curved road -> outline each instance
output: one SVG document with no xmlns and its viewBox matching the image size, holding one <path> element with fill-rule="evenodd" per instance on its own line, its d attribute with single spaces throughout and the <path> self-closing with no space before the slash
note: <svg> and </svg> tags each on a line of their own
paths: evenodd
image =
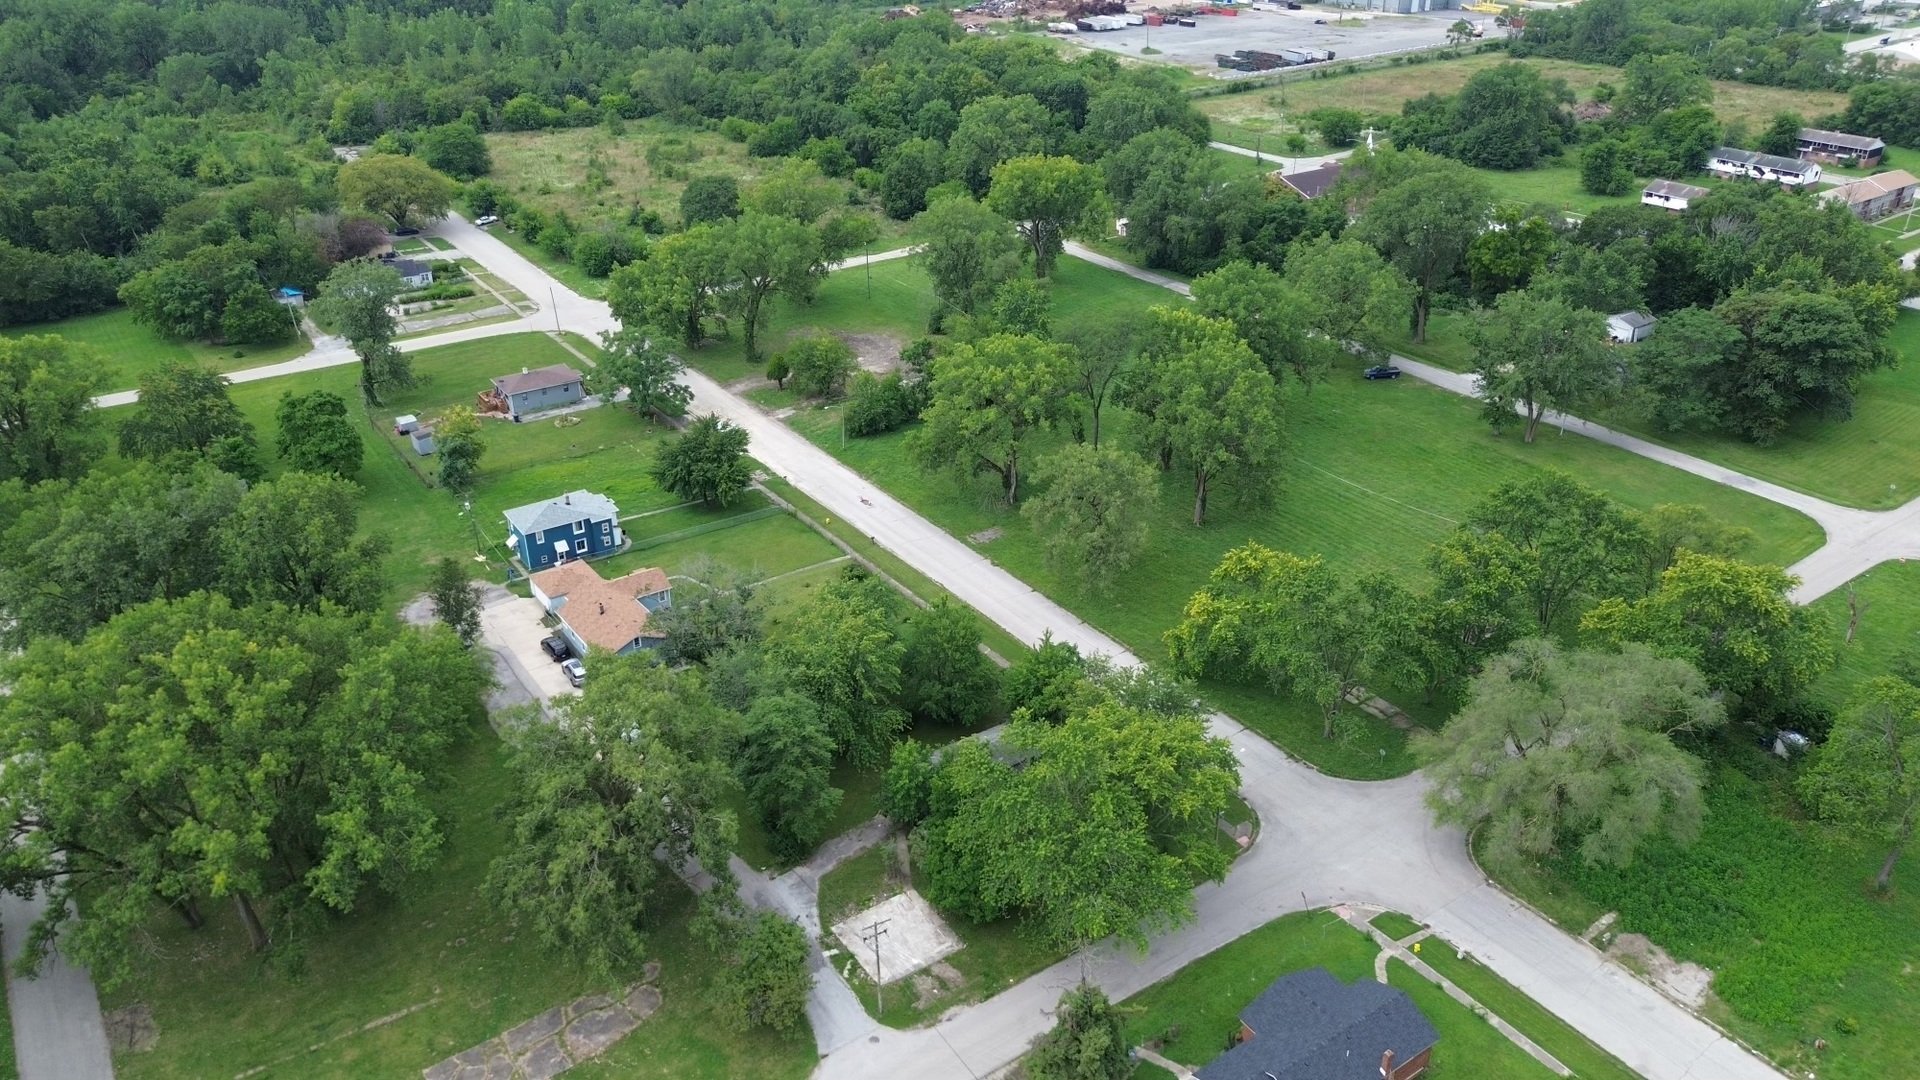
<svg viewBox="0 0 1920 1080">
<path fill-rule="evenodd" d="M 1243 795 L 1260 815 L 1263 834 L 1221 885 L 1198 889 L 1196 922 L 1157 939 L 1143 957 L 1103 947 L 1084 958 L 1085 972 L 1116 998 L 1129 995 L 1281 914 L 1348 900 L 1384 905 L 1420 918 L 1650 1080 L 1778 1080 L 1779 1074 L 1684 1009 L 1483 880 L 1456 831 L 1435 827 L 1422 801 L 1424 782 L 1418 775 L 1368 784 L 1320 775 L 1224 715 L 1214 715 L 1214 731 L 1231 741 L 1242 765 Z M 750 431 L 755 458 L 1023 641 L 1037 640 L 1044 632 L 1127 663 L 1127 651 L 795 433 L 698 372 L 688 371 L 695 410 L 720 414 Z M 861 1012 L 830 968 L 810 1003 L 825 1078 L 975 1078 L 1009 1063 L 1049 1024 L 1059 993 L 1081 977 L 1083 960 L 1073 958 L 925 1030 L 897 1031 L 880 1027 Z M 1829 544 L 1794 568 L 1806 578 L 1801 600 L 1817 596 L 1878 561 L 1920 551 L 1920 503 L 1878 514 L 1838 506 L 1570 418 L 1574 430 L 1807 512 L 1829 530 Z M 562 326 L 589 335 L 616 325 L 605 304 L 575 294 L 497 239 L 457 218 L 439 230 L 464 252 L 531 297 L 550 291 Z M 529 320 L 413 340 L 409 349 L 550 326 L 554 310 Z M 274 368 L 234 373 L 237 382 L 354 361 L 351 354 L 316 353 Z M 1416 377 L 1469 394 L 1468 378 L 1400 358 L 1397 362 Z M 1070 246 L 1075 255 L 1183 293 L 1182 284 Z M 22 1059 L 34 1035 L 21 1030 Z"/>
</svg>

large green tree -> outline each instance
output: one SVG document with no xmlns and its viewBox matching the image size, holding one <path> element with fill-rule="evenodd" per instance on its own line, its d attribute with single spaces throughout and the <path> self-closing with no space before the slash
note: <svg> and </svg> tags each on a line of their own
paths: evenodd
<svg viewBox="0 0 1920 1080">
<path fill-rule="evenodd" d="M 222 577 L 219 547 L 208 542 L 240 503 L 245 484 L 205 462 L 173 473 L 142 461 L 123 471 L 98 470 L 72 485 L 44 483 L 19 503 L 0 530 L 0 540 L 14 556 L 0 561 L 0 609 L 7 613 L 0 641 L 17 648 L 39 635 L 75 639 L 123 611 L 153 599 L 175 599 L 196 591 L 218 587 Z M 101 544 L 101 536 L 117 538 L 113 544 Z"/>
<path fill-rule="evenodd" d="M 351 478 L 360 468 L 364 447 L 359 431 L 350 418 L 345 400 L 333 393 L 317 390 L 298 396 L 284 394 L 276 411 L 276 450 L 290 470 Z"/>
<path fill-rule="evenodd" d="M 480 637 L 482 626 L 481 614 L 483 606 L 481 587 L 468 573 L 467 566 L 460 560 L 444 557 L 434 561 L 430 572 L 427 593 L 434 610 L 435 617 L 457 636 L 470 649 Z"/>
<path fill-rule="evenodd" d="M 972 726 L 991 715 L 998 702 L 1000 671 L 982 650 L 980 624 L 972 610 L 940 597 L 927 607 L 910 613 L 901 630 L 902 702 L 911 713 L 945 724 Z"/>
<path fill-rule="evenodd" d="M 1496 433 L 1519 411 L 1525 419 L 1523 441 L 1532 443 L 1546 411 L 1575 409 L 1597 400 L 1618 383 L 1618 368 L 1605 342 L 1604 319 L 1600 314 L 1522 290 L 1502 294 L 1493 309 L 1481 312 L 1469 335 L 1475 349 L 1476 392 Z"/>
<path fill-rule="evenodd" d="M 370 154 L 342 166 L 336 180 L 336 187 L 342 203 L 350 209 L 366 211 L 384 216 L 397 228 L 406 227 L 410 222 L 439 220 L 450 211 L 457 188 L 453 181 L 420 159 L 392 154 Z"/>
<path fill-rule="evenodd" d="M 681 380 L 686 366 L 653 328 L 628 326 L 616 331 L 602 332 L 602 355 L 587 376 L 588 389 L 610 405 L 621 391 L 627 392 L 626 406 L 652 421 L 657 415 L 683 412 L 692 400 L 692 389 Z"/>
<path fill-rule="evenodd" d="M 846 573 L 818 589 L 796 613 L 787 632 L 770 641 L 767 654 L 783 685 L 802 694 L 818 707 L 838 752 L 857 764 L 872 768 L 885 761 L 895 737 L 908 724 L 906 715 L 900 708 L 903 648 L 896 631 L 895 602 L 886 585 L 854 566 Z"/>
<path fill-rule="evenodd" d="M 381 405 L 386 390 L 406 388 L 414 382 L 409 361 L 393 343 L 398 330 L 391 308 L 406 287 L 395 270 L 373 260 L 358 260 L 337 266 L 320 285 L 319 294 L 312 307 L 315 317 L 345 337 L 361 360 L 361 392 L 369 405 Z"/>
<path fill-rule="evenodd" d="M 609 277 L 608 301 L 615 317 L 626 327 L 658 327 L 689 347 L 697 347 L 705 337 L 705 320 L 717 314 L 730 282 L 728 266 L 730 247 L 722 225 L 701 223 L 652 245 L 647 259 L 617 268 Z"/>
<path fill-rule="evenodd" d="M 1276 380 L 1289 372 L 1306 387 L 1325 378 L 1341 350 L 1339 339 L 1310 335 L 1307 308 L 1303 299 L 1287 281 L 1271 269 L 1237 259 L 1194 280 L 1191 295 L 1200 314 L 1228 321 Z"/>
<path fill-rule="evenodd" d="M 677 585 L 673 605 L 652 613 L 648 622 L 665 636 L 658 653 L 667 664 L 704 663 L 727 648 L 755 643 L 762 637 L 766 602 L 752 575 L 704 557 L 698 557 L 682 567 L 681 575 L 693 583 Z"/>
<path fill-rule="evenodd" d="M 1352 695 L 1369 681 L 1390 680 L 1405 670 L 1416 617 L 1413 597 L 1392 577 L 1378 573 L 1349 579 L 1326 566 L 1320 557 L 1302 558 L 1253 543 L 1228 551 L 1204 588 L 1187 601 L 1181 622 L 1164 635 L 1175 672 L 1189 678 L 1212 676 L 1263 683 L 1274 690 L 1311 699 L 1323 712 L 1323 737 L 1334 737 L 1336 719 Z"/>
<path fill-rule="evenodd" d="M 121 456 L 159 460 L 175 453 L 204 454 L 221 441 L 235 437 L 251 444 L 255 431 L 229 396 L 230 380 L 210 367 L 191 361 L 171 361 L 143 374 L 139 382 L 140 396 L 131 414 L 123 420 L 118 434 Z"/>
<path fill-rule="evenodd" d="M 962 315 L 974 315 L 1001 284 L 1016 277 L 1020 271 L 1023 247 L 1011 224 L 990 209 L 969 198 L 959 197 L 940 200 L 916 218 L 917 231 L 923 240 L 923 261 L 935 295 L 945 308 Z"/>
<path fill-rule="evenodd" d="M 1031 719 L 1013 720 L 994 749 L 970 739 L 943 749 L 928 795 L 929 815 L 914 835 L 930 901 L 975 919 L 1022 913 L 1037 934 L 1060 946 L 1079 947 L 1113 936 L 1142 949 L 1152 933 L 1184 924 L 1193 917 L 1193 885 L 1223 877 L 1229 860 L 1213 839 L 1215 818 L 1228 805 L 1239 782 L 1237 764 L 1227 742 L 1210 736 L 1198 714 L 1167 716 L 1125 707 L 1094 693 L 1059 726 Z M 1003 761 L 1009 756 L 1024 763 L 1017 770 Z"/>
<path fill-rule="evenodd" d="M 961 181 L 977 196 L 985 196 L 989 189 L 995 168 L 1005 161 L 1024 156 L 1041 155 L 1051 152 L 1059 141 L 1058 120 L 1032 95 L 1022 94 L 1014 97 L 992 96 L 970 102 L 960 111 L 958 124 L 948 141 L 947 174 Z"/>
<path fill-rule="evenodd" d="M 1512 576 L 1540 633 L 1554 632 L 1585 601 L 1619 594 L 1630 588 L 1648 538 L 1640 522 L 1604 494 L 1555 469 L 1498 486 L 1470 510 L 1458 532 L 1472 535 L 1486 546 L 1490 560 Z"/>
<path fill-rule="evenodd" d="M 471 181 L 490 172 L 492 163 L 484 137 L 475 125 L 462 121 L 431 127 L 420 134 L 415 152 L 431 169 L 460 181 Z"/>
<path fill-rule="evenodd" d="M 0 881 L 13 890 L 43 883 L 53 899 L 29 934 L 28 954 L 38 961 L 59 931 L 59 947 L 110 987 L 146 964 L 141 941 L 156 906 L 172 907 L 194 930 L 204 927 L 203 901 L 231 902 L 256 953 L 273 947 L 293 958 L 325 914 L 350 912 L 373 890 L 393 890 L 436 859 L 443 835 L 425 793 L 444 772 L 447 747 L 478 721 L 487 676 L 450 633 L 406 628 L 390 617 L 234 604 L 205 592 L 130 609 L 76 643 L 43 640 L 8 665 L 9 694 L 0 708 L 0 740 L 11 763 L 1 779 L 14 842 L 0 861 Z M 79 896 L 87 917 L 69 921 Z"/>
<path fill-rule="evenodd" d="M 1149 517 L 1158 501 L 1158 478 L 1152 465 L 1131 452 L 1073 443 L 1040 460 L 1034 471 L 1040 490 L 1026 504 L 1022 513 L 1043 543 L 1050 568 L 1088 589 L 1101 592 L 1133 565 L 1145 551 L 1149 532 Z"/>
<path fill-rule="evenodd" d="M 1779 568 L 1682 551 L 1661 577 L 1657 589 L 1637 601 L 1609 597 L 1584 615 L 1581 629 L 1611 643 L 1639 642 L 1660 655 L 1686 660 L 1699 670 L 1713 689 L 1735 695 L 1744 712 L 1763 719 L 1801 694 L 1833 666 L 1832 624 L 1822 611 L 1797 605 L 1788 596 L 1797 579 Z"/>
<path fill-rule="evenodd" d="M 922 466 L 931 470 L 959 467 L 971 473 L 991 472 L 999 478 L 1002 496 L 1011 503 L 1019 496 L 1023 452 L 1029 439 L 1045 426 L 1064 418 L 1074 373 L 1062 347 L 1029 336 L 994 335 L 977 342 L 955 345 L 936 359 L 930 386 L 930 403 L 923 413 L 924 426 L 909 436 L 908 450 Z"/>
<path fill-rule="evenodd" d="M 102 384 L 102 363 L 92 350 L 57 336 L 31 335 L 18 338 L 0 337 L 0 481 L 18 479 L 28 484 L 83 475 L 103 449 L 99 418 L 91 400 Z"/>
<path fill-rule="evenodd" d="M 1036 276 L 1046 278 L 1066 239 L 1105 229 L 1112 212 L 1098 171 L 1069 157 L 1035 155 L 1010 159 L 994 167 L 987 205 L 998 215 L 1013 222 L 1032 248 Z"/>
<path fill-rule="evenodd" d="M 276 602 L 312 610 L 331 603 L 353 611 L 370 611 L 379 605 L 386 583 L 381 563 L 389 547 L 384 535 L 359 535 L 360 490 L 350 480 L 293 472 L 249 489 L 215 534 L 224 566 L 225 590 L 237 600 L 251 603 Z"/>
<path fill-rule="evenodd" d="M 1355 240 L 1336 240 L 1324 236 L 1295 243 L 1285 263 L 1285 276 L 1305 309 L 1306 324 L 1330 340 L 1358 346 L 1370 360 L 1385 357 L 1390 342 L 1403 331 L 1413 302 L 1411 285 L 1369 245 Z"/>
<path fill-rule="evenodd" d="M 1820 816 L 1889 846 L 1875 880 L 1880 893 L 1891 889 L 1892 875 L 1920 819 L 1920 687 L 1887 676 L 1870 681 L 1857 691 L 1800 781 L 1800 790 Z"/>
<path fill-rule="evenodd" d="M 1376 193 L 1346 235 L 1371 245 L 1414 285 L 1414 340 L 1424 342 L 1432 298 L 1463 270 L 1467 250 L 1491 217 L 1492 200 L 1487 183 L 1457 164 L 1429 161 L 1416 172 Z"/>
<path fill-rule="evenodd" d="M 1020 1064 L 1029 1080 L 1124 1080 L 1136 1069 L 1125 1030 L 1125 1013 L 1110 1001 L 1100 988 L 1084 981 L 1063 994 L 1054 1011 L 1055 1026 L 1037 1039 Z"/>
<path fill-rule="evenodd" d="M 813 982 L 808 935 L 800 926 L 776 912 L 764 911 L 751 913 L 733 912 L 723 919 L 703 921 L 702 927 L 717 927 L 704 935 L 719 960 L 707 999 L 721 1020 L 735 1027 L 753 1025 L 784 1034 L 796 1030 L 806 1022 L 806 1005 Z"/>
<path fill-rule="evenodd" d="M 680 887 L 674 875 L 692 858 L 716 880 L 714 900 L 723 900 L 734 884 L 727 862 L 737 833 L 734 817 L 723 805 L 734 786 L 729 763 L 737 738 L 737 719 L 714 703 L 697 678 L 678 674 L 644 656 L 601 656 L 581 696 L 555 699 L 555 719 L 510 725 L 504 732 L 516 781 L 504 807 L 510 841 L 489 868 L 485 892 L 498 909 L 521 920 L 548 947 L 575 959 L 605 978 L 623 981 L 639 971 L 646 957 L 647 923 L 666 904 L 661 889 Z"/>
<path fill-rule="evenodd" d="M 1639 645 L 1612 652 L 1565 652 L 1543 639 L 1528 639 L 1492 661 L 1470 686 L 1467 703 L 1438 733 L 1416 732 L 1411 743 L 1431 783 L 1428 799 L 1440 821 L 1479 832 L 1490 851 L 1503 858 L 1541 859 L 1571 846 L 1587 864 L 1626 865 L 1644 840 L 1663 833 L 1684 844 L 1697 836 L 1704 813 L 1701 762 L 1674 744 L 1672 734 L 1708 731 L 1724 722 L 1724 711 L 1699 673 L 1684 661 L 1656 657 Z"/>
<path fill-rule="evenodd" d="M 800 303 L 810 299 L 819 281 L 814 269 L 819 260 L 819 236 L 813 228 L 791 218 L 750 211 L 722 227 L 729 288 L 724 298 L 740 316 L 746 356 L 750 364 L 759 359 L 758 336 L 772 313 L 768 301 L 778 295 Z"/>
<path fill-rule="evenodd" d="M 734 763 L 749 802 L 766 831 L 770 848 L 777 857 L 793 863 L 803 859 L 823 840 L 844 795 L 831 781 L 835 744 L 816 703 L 796 692 L 759 695 L 745 714 L 743 745 Z"/>
<path fill-rule="evenodd" d="M 745 491 L 751 481 L 752 468 L 745 454 L 750 439 L 746 430 L 731 424 L 714 415 L 695 417 L 680 435 L 668 441 L 657 453 L 650 475 L 664 489 L 684 499 L 700 501 L 710 507 L 725 506 Z"/>
<path fill-rule="evenodd" d="M 465 494 L 470 492 L 477 476 L 479 463 L 486 450 L 479 419 L 470 406 L 457 405 L 446 409 L 434 427 L 439 484 L 448 490 Z"/>
</svg>

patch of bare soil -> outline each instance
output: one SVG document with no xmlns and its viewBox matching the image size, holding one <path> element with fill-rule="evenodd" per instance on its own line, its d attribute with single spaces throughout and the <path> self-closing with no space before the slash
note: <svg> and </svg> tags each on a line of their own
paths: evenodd
<svg viewBox="0 0 1920 1080">
<path fill-rule="evenodd" d="M 1695 1010 L 1705 1005 L 1711 987 L 1714 972 L 1699 965 L 1675 960 L 1662 948 L 1654 944 L 1643 935 L 1635 933 L 1620 933 L 1606 947 L 1607 954 L 1642 975 L 1668 996 Z"/>
<path fill-rule="evenodd" d="M 858 363 L 861 368 L 879 375 L 884 375 L 897 369 L 900 365 L 900 357 L 905 341 L 890 334 L 876 333 L 861 334 L 834 332 L 855 351 Z"/>
<path fill-rule="evenodd" d="M 158 1043 L 158 1029 L 148 1005 L 138 1003 L 105 1013 L 104 1025 L 110 1046 L 115 1052 L 138 1052 L 151 1051 Z"/>
</svg>

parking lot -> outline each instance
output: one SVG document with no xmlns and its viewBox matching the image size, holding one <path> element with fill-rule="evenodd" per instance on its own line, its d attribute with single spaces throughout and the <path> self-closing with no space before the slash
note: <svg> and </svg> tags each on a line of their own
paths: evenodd
<svg viewBox="0 0 1920 1080">
<path fill-rule="evenodd" d="M 555 696 L 576 693 L 561 669 L 540 647 L 540 641 L 552 632 L 541 622 L 544 612 L 539 602 L 497 588 L 488 590 L 481 615 L 483 642 L 503 657 L 528 690 L 544 703 Z"/>
<path fill-rule="evenodd" d="M 1242 8 L 1238 16 L 1197 16 L 1195 28 L 1185 28 L 1170 24 L 1158 27 L 1134 26 L 1118 31 L 1076 33 L 1066 38 L 1080 45 L 1138 57 L 1147 44 L 1161 51 L 1158 60 L 1196 69 L 1205 68 L 1224 77 L 1238 77 L 1239 73 L 1216 68 L 1215 56 L 1242 50 L 1276 51 L 1284 47 L 1328 49 L 1335 54 L 1334 63 L 1434 46 L 1446 42 L 1447 28 L 1461 18 L 1491 24 L 1491 16 L 1450 9 L 1415 15 L 1389 15 L 1376 12 L 1342 12 L 1312 4 L 1298 11 Z M 1334 26 L 1333 22 L 1339 17 L 1363 20 L 1360 26 Z"/>
</svg>

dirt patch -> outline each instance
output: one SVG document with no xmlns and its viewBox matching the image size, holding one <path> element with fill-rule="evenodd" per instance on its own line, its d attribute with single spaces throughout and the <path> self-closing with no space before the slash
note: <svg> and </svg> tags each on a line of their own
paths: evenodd
<svg viewBox="0 0 1920 1080">
<path fill-rule="evenodd" d="M 1001 527 L 992 527 L 985 530 L 970 534 L 967 538 L 970 543 L 977 545 L 982 545 L 998 539 L 1004 534 Z"/>
<path fill-rule="evenodd" d="M 875 333 L 860 334 L 835 332 L 837 336 L 855 351 L 857 362 L 862 369 L 881 375 L 891 372 L 899 368 L 901 353 L 905 343 L 902 339 L 889 334 Z"/>
<path fill-rule="evenodd" d="M 150 1007 L 144 1004 L 134 1004 L 106 1013 L 103 1018 L 105 1030 L 111 1047 L 115 1052 L 141 1052 L 153 1050 L 158 1040 L 158 1028 L 152 1016 Z"/>
<path fill-rule="evenodd" d="M 1677 961 L 1643 935 L 1635 933 L 1620 933 L 1606 948 L 1607 954 L 1643 976 L 1666 995 L 1694 1009 L 1698 1009 L 1705 1003 L 1711 988 L 1713 972 L 1697 964 Z"/>
</svg>

